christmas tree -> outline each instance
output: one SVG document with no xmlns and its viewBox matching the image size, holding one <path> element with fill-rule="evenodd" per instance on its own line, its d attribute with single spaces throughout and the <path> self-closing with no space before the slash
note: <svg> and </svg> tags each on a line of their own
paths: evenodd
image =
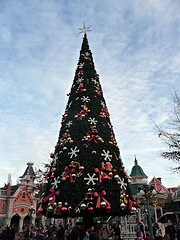
<svg viewBox="0 0 180 240">
<path fill-rule="evenodd" d="M 85 27 L 81 30 L 84 34 L 80 55 L 71 90 L 68 95 L 69 97 L 65 112 L 62 118 L 61 127 L 57 144 L 54 151 L 51 155 L 52 160 L 46 177 L 47 182 L 39 211 L 41 211 L 47 216 L 47 212 L 58 218 L 69 216 L 80 216 L 88 218 L 96 216 L 118 216 L 127 214 L 131 210 L 132 204 L 131 194 L 128 182 L 129 178 L 126 173 L 120 156 L 120 152 L 116 141 L 107 106 L 106 105 L 98 75 L 95 69 L 92 55 L 87 38 L 87 31 L 90 29 Z"/>
</svg>

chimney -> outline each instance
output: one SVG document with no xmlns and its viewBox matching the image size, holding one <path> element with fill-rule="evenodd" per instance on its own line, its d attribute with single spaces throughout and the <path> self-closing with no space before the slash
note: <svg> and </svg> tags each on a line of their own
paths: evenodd
<svg viewBox="0 0 180 240">
<path fill-rule="evenodd" d="M 11 187 L 10 183 L 7 184 L 6 193 L 8 197 L 11 195 Z"/>
<path fill-rule="evenodd" d="M 12 184 L 11 174 L 9 172 L 8 177 L 8 182 L 11 186 Z"/>
</svg>

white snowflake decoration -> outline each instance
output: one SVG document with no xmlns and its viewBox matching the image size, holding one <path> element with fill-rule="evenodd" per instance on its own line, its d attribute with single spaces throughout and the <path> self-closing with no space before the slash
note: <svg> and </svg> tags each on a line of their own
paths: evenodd
<svg viewBox="0 0 180 240">
<path fill-rule="evenodd" d="M 84 78 L 82 77 L 80 78 L 78 78 L 76 82 L 79 84 L 83 82 L 84 80 Z"/>
<path fill-rule="evenodd" d="M 70 119 L 66 124 L 66 125 L 69 129 L 70 127 L 73 123 Z"/>
<path fill-rule="evenodd" d="M 88 122 L 92 125 L 96 125 L 97 121 L 95 118 L 91 118 L 91 116 L 88 120 Z"/>
<path fill-rule="evenodd" d="M 89 177 L 85 177 L 84 180 L 87 181 L 85 180 L 89 181 L 87 183 L 88 186 L 92 181 L 92 185 L 95 185 L 96 184 L 95 181 L 98 181 L 98 178 L 94 172 L 92 176 L 91 176 L 89 172 L 87 175 Z"/>
<path fill-rule="evenodd" d="M 58 159 L 58 154 L 57 152 L 54 156 L 53 161 L 54 164 L 56 164 Z"/>
<path fill-rule="evenodd" d="M 111 155 L 109 150 L 105 151 L 104 149 L 102 154 L 101 152 L 101 156 L 104 156 L 104 160 L 107 161 L 111 161 L 112 157 L 112 155 Z"/>
<path fill-rule="evenodd" d="M 81 63 L 77 66 L 81 69 L 82 69 L 84 65 L 84 63 Z"/>
<path fill-rule="evenodd" d="M 82 101 L 87 103 L 91 100 L 90 99 L 87 95 L 86 98 L 84 95 L 81 99 Z"/>
<path fill-rule="evenodd" d="M 84 173 L 81 172 L 77 173 L 77 177 L 81 177 L 83 174 Z"/>
<path fill-rule="evenodd" d="M 58 183 L 60 183 L 59 177 L 56 178 L 58 179 L 54 178 L 54 182 L 51 183 L 52 187 L 53 188 L 57 188 L 58 187 Z"/>
<path fill-rule="evenodd" d="M 76 154 L 80 151 L 77 147 L 76 145 L 74 149 L 73 148 L 69 149 L 72 151 L 68 153 L 70 156 L 70 158 L 73 158 L 73 155 L 75 157 L 79 156 Z"/>
<path fill-rule="evenodd" d="M 125 183 L 123 178 L 120 178 L 118 181 L 119 186 L 120 184 L 120 189 L 122 190 L 126 190 L 127 183 Z"/>
<path fill-rule="evenodd" d="M 106 108 L 106 106 L 105 102 L 101 101 L 101 103 L 100 103 L 103 108 Z"/>
<path fill-rule="evenodd" d="M 78 207 L 76 210 L 75 208 L 75 213 L 80 213 L 80 209 Z"/>
<path fill-rule="evenodd" d="M 98 84 L 98 81 L 96 79 L 92 78 L 92 82 L 96 85 Z"/>
<path fill-rule="evenodd" d="M 90 56 L 90 53 L 89 52 L 85 52 L 85 56 Z"/>
</svg>

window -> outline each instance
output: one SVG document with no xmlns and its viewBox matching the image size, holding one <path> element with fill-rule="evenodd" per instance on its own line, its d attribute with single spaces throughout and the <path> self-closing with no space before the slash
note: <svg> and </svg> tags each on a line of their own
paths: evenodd
<svg viewBox="0 0 180 240">
<path fill-rule="evenodd" d="M 26 192 L 22 192 L 22 200 L 25 200 L 26 194 Z"/>
<path fill-rule="evenodd" d="M 2 203 L 2 213 L 3 215 L 6 211 L 6 204 L 4 203 Z"/>
</svg>

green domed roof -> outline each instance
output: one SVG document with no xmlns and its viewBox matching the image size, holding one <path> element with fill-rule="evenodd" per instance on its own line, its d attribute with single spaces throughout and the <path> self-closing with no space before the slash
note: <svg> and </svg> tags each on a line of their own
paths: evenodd
<svg viewBox="0 0 180 240">
<path fill-rule="evenodd" d="M 135 162 L 135 164 L 132 169 L 130 175 L 132 178 L 136 177 L 145 178 L 149 178 L 147 176 L 142 169 L 138 164 L 136 157 L 135 158 L 134 164 Z"/>
</svg>

